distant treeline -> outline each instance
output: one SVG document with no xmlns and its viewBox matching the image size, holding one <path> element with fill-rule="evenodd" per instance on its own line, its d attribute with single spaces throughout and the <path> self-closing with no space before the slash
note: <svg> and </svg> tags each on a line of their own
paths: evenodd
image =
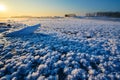
<svg viewBox="0 0 120 80">
<path fill-rule="evenodd" d="M 120 18 L 120 12 L 97 12 L 95 13 L 87 13 L 86 16 L 91 17 L 97 16 L 99 17 L 103 16 L 101 17 L 113 17 Z"/>
</svg>

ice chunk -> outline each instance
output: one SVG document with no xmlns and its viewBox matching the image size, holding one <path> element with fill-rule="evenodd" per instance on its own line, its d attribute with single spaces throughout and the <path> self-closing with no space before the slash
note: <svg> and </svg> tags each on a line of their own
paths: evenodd
<svg viewBox="0 0 120 80">
<path fill-rule="evenodd" d="M 38 29 L 38 27 L 42 26 L 39 24 L 33 26 L 29 26 L 20 30 L 9 33 L 4 36 L 11 37 L 23 36 L 28 35 L 34 33 L 34 31 Z"/>
</svg>

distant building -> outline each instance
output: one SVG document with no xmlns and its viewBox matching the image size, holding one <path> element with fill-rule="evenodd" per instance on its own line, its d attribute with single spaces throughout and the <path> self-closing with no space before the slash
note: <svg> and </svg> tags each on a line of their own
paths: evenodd
<svg viewBox="0 0 120 80">
<path fill-rule="evenodd" d="M 76 14 L 65 14 L 65 17 L 76 17 Z"/>
</svg>

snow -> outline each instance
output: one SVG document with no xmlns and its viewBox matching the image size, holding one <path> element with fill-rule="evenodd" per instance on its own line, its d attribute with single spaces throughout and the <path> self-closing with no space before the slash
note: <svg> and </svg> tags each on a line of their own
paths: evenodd
<svg viewBox="0 0 120 80">
<path fill-rule="evenodd" d="M 92 80 L 93 79 L 97 80 L 106 79 L 120 79 L 120 68 L 119 70 L 120 62 L 120 24 L 119 22 L 111 21 L 93 20 L 89 19 L 63 18 L 48 19 L 40 18 L 29 18 L 31 19 L 17 20 L 15 19 L 11 21 L 12 27 L 7 31 L 5 31 L 1 33 L 0 34 L 5 34 L 8 36 L 4 36 L 0 37 L 0 80 L 8 79 L 13 80 L 59 80 L 57 79 L 64 80 L 76 80 L 81 79 L 85 80 L 88 79 Z"/>
</svg>

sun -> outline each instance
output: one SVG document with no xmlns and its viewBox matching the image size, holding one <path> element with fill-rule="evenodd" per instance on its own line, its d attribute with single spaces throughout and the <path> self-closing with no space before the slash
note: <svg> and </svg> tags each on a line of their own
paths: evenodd
<svg viewBox="0 0 120 80">
<path fill-rule="evenodd" d="M 5 6 L 0 4 L 0 12 L 2 12 L 6 10 L 6 7 Z"/>
</svg>

